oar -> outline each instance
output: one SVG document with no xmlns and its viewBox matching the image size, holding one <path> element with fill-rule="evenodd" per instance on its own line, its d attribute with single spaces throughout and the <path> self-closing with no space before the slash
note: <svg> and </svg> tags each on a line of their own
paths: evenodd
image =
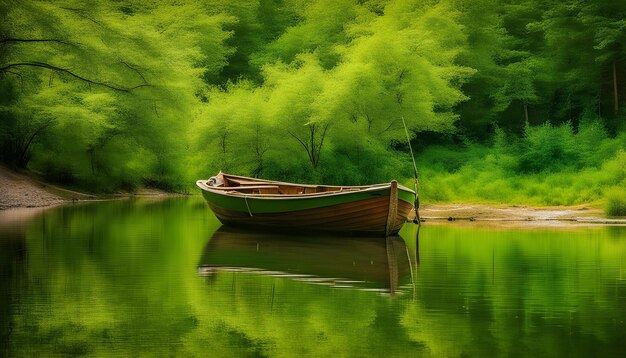
<svg viewBox="0 0 626 358">
<path fill-rule="evenodd" d="M 408 145 L 409 147 L 413 165 L 414 173 L 414 182 L 415 204 L 414 202 L 415 212 L 416 216 L 415 217 L 414 223 L 420 224 L 419 205 L 419 201 L 418 188 L 419 184 L 418 177 L 418 172 L 413 152 L 407 127 L 403 115 L 401 118 L 403 123 Z"/>
</svg>

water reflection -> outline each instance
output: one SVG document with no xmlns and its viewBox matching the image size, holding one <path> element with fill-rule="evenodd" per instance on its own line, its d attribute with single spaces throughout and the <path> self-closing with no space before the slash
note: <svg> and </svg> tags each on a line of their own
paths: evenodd
<svg viewBox="0 0 626 358">
<path fill-rule="evenodd" d="M 8 347 L 9 347 L 10 335 L 14 327 L 13 321 L 14 303 L 17 299 L 14 291 L 10 288 L 18 286 L 20 283 L 16 280 L 23 272 L 25 266 L 26 254 L 26 246 L 23 232 L 16 228 L 17 225 L 3 225 L 0 220 L 0 356 L 9 356 Z"/>
<path fill-rule="evenodd" d="M 413 268 L 415 264 L 410 262 L 411 256 L 404 240 L 399 236 L 390 236 L 385 239 L 366 237 L 305 236 L 265 233 L 258 233 L 225 227 L 221 227 L 214 234 L 205 247 L 198 269 L 200 275 L 210 277 L 225 272 L 239 272 L 276 277 L 281 277 L 316 285 L 325 285 L 333 288 L 356 289 L 393 294 L 412 286 Z"/>
<path fill-rule="evenodd" d="M 406 225 L 398 236 L 389 240 L 294 236 L 281 239 L 265 235 L 226 233 L 200 198 L 180 198 L 158 201 L 143 200 L 96 203 L 55 208 L 33 217 L 0 221 L 0 354 L 13 357 L 85 355 L 94 356 L 207 356 L 259 356 L 282 357 L 371 356 L 399 357 L 416 356 L 533 356 L 622 356 L 626 349 L 626 228 L 576 227 L 549 229 L 448 224 L 423 226 L 417 243 L 417 226 Z M 198 276 L 199 264 L 207 270 L 208 276 Z"/>
</svg>

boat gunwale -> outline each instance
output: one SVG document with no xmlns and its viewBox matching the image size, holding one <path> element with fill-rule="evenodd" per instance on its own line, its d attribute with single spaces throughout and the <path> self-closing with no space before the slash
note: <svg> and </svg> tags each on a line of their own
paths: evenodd
<svg viewBox="0 0 626 358">
<path fill-rule="evenodd" d="M 272 183 L 280 185 L 295 186 L 308 187 L 315 188 L 319 187 L 336 188 L 355 188 L 360 190 L 370 188 L 372 187 L 387 186 L 391 185 L 391 182 L 385 183 L 381 183 L 365 185 L 358 186 L 344 185 L 343 186 L 339 185 L 310 184 L 305 184 L 286 182 L 269 180 L 265 179 L 260 179 L 230 174 L 221 172 L 217 174 L 221 174 L 227 178 L 230 177 L 241 179 L 249 179 L 249 180 L 267 183 Z M 398 188 L 401 188 L 406 191 L 413 193 L 415 192 L 411 189 L 398 183 Z M 317 194 L 316 192 L 311 194 Z"/>
<path fill-rule="evenodd" d="M 391 183 L 384 183 L 365 186 L 336 186 L 314 185 L 305 185 L 308 187 L 319 187 L 354 188 L 360 188 L 357 190 L 335 191 L 329 191 L 316 193 L 290 194 L 252 194 L 237 192 L 236 190 L 228 191 L 213 189 L 205 183 L 209 180 L 197 180 L 196 185 L 205 191 L 219 195 L 237 198 L 251 198 L 267 200 L 285 200 L 304 199 L 354 194 L 388 189 L 391 187 Z M 283 184 L 293 186 L 306 186 L 303 185 L 292 183 L 277 182 L 264 180 L 265 182 L 272 183 Z M 414 194 L 414 191 L 398 184 L 398 189 Z"/>
</svg>

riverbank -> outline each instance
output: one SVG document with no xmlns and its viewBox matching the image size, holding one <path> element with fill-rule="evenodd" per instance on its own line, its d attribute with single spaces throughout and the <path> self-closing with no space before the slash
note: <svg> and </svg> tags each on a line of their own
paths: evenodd
<svg viewBox="0 0 626 358">
<path fill-rule="evenodd" d="M 0 209 L 16 208 L 23 207 L 41 207 L 61 204 L 72 200 L 71 196 L 63 196 L 58 193 L 48 185 L 39 182 L 32 177 L 24 173 L 18 173 L 0 166 Z"/>
<path fill-rule="evenodd" d="M 123 193 L 99 195 L 81 192 L 59 187 L 45 182 L 34 174 L 29 172 L 16 172 L 0 165 L 0 210 L 15 208 L 35 208 L 51 206 L 81 201 L 100 200 L 107 200 L 138 196 L 145 197 L 177 196 L 182 194 L 170 193 L 159 190 L 142 188 L 132 193 Z"/>
<path fill-rule="evenodd" d="M 516 206 L 477 204 L 428 204 L 419 209 L 422 220 L 427 221 L 447 221 L 522 222 L 548 223 L 552 224 L 570 222 L 594 224 L 626 224 L 626 218 L 622 217 L 614 218 L 607 217 L 599 207 L 588 205 L 566 206 Z M 96 195 L 69 190 L 45 183 L 30 173 L 19 173 L 0 166 L 0 210 L 15 208 L 32 208 L 52 206 L 81 201 L 118 199 L 125 197 L 147 196 L 152 197 L 180 195 L 151 189 L 142 189 L 134 193 L 121 193 L 113 195 Z"/>
<path fill-rule="evenodd" d="M 626 217 L 607 217 L 601 208 L 588 205 L 566 206 L 517 206 L 470 204 L 434 204 L 426 205 L 420 209 L 421 220 L 428 222 L 440 222 L 444 221 L 453 222 L 461 221 L 468 222 L 493 222 L 521 224 L 530 223 L 545 225 L 555 225 L 571 223 L 588 224 L 626 225 Z"/>
</svg>

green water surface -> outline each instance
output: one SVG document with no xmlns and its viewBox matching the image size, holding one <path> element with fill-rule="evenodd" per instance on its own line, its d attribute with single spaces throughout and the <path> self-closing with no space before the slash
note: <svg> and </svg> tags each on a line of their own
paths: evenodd
<svg viewBox="0 0 626 358">
<path fill-rule="evenodd" d="M 437 356 L 452 357 L 625 356 L 626 349 L 626 227 L 510 228 L 460 224 L 424 225 L 416 242 L 416 227 L 407 224 L 399 237 L 385 239 L 271 235 L 230 230 L 221 226 L 200 198 L 128 200 L 65 206 L 38 212 L 23 210 L 0 212 L 0 355 L 15 357 L 83 355 L 94 356 L 135 356 L 236 357 L 247 356 L 300 357 Z"/>
</svg>

